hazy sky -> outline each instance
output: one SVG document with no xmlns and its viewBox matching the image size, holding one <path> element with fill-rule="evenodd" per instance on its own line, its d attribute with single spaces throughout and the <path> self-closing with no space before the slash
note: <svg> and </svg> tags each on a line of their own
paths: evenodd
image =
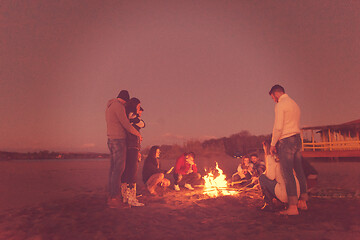
<svg viewBox="0 0 360 240">
<path fill-rule="evenodd" d="M 246 130 L 253 134 L 269 134 L 272 130 L 274 115 L 274 104 L 268 93 L 273 84 L 282 84 L 289 95 L 300 105 L 302 112 L 302 126 L 342 123 L 360 118 L 360 1 L 312 1 L 174 1 L 34 0 L 30 1 L 10 0 L 0 0 L 0 150 L 34 151 L 47 149 L 57 151 L 96 151 L 107 152 L 106 140 L 105 107 L 108 100 L 115 97 L 121 89 L 128 89 L 131 95 L 140 98 L 144 110 L 143 117 L 147 126 L 142 132 L 144 139 L 143 146 L 158 144 L 181 143 L 188 139 L 203 139 L 223 137 Z"/>
</svg>

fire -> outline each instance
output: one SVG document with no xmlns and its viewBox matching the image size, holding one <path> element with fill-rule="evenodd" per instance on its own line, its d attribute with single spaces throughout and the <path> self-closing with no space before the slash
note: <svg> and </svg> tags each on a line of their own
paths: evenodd
<svg viewBox="0 0 360 240">
<path fill-rule="evenodd" d="M 226 174 L 223 174 L 223 170 L 218 167 L 218 163 L 216 161 L 216 170 L 217 170 L 219 174 L 220 175 L 214 178 L 214 174 L 211 172 L 209 173 L 205 176 L 203 178 L 205 182 L 204 186 L 204 190 L 203 194 L 208 196 L 211 197 L 217 197 L 220 195 L 233 195 L 238 193 L 239 192 L 235 191 L 228 190 L 226 178 Z"/>
</svg>

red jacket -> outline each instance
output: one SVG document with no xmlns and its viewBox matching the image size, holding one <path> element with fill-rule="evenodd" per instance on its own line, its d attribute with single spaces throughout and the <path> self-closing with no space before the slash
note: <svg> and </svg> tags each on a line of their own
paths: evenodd
<svg viewBox="0 0 360 240">
<path fill-rule="evenodd" d="M 186 163 L 185 155 L 183 154 L 177 159 L 175 167 L 175 173 L 177 174 L 186 175 L 191 166 L 187 161 Z M 196 164 L 193 164 L 192 167 L 193 172 L 196 173 L 197 173 L 197 169 Z"/>
</svg>

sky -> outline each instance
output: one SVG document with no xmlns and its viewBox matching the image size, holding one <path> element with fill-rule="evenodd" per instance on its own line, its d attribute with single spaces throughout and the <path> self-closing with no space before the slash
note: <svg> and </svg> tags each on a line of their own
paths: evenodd
<svg viewBox="0 0 360 240">
<path fill-rule="evenodd" d="M 56 151 L 107 152 L 105 110 L 107 101 L 117 96 L 120 90 L 127 89 L 132 97 L 138 97 L 144 110 L 142 117 L 147 125 L 142 131 L 143 147 L 161 144 L 180 144 L 189 140 L 202 140 L 224 137 L 246 130 L 255 135 L 271 134 L 274 118 L 274 103 L 268 93 L 273 84 L 281 84 L 302 109 L 301 127 L 343 123 L 360 118 L 360 1 L 327 0 L 281 1 L 170 1 L 44 0 L 21 1 L 17 0 L 1 0 L 0 5 L 0 151 L 34 151 L 45 150 Z"/>
</svg>

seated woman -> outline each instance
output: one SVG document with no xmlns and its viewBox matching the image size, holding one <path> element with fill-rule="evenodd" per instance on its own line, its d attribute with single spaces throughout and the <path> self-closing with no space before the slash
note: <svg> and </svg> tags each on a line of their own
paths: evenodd
<svg viewBox="0 0 360 240">
<path fill-rule="evenodd" d="M 259 178 L 259 182 L 264 196 L 265 205 L 260 210 L 267 211 L 275 211 L 276 209 L 274 205 L 272 200 L 275 198 L 284 203 L 288 202 L 286 189 L 285 182 L 281 173 L 281 167 L 278 161 L 275 156 L 271 155 L 269 150 L 270 148 L 270 141 L 263 142 L 263 147 L 265 155 L 265 159 L 266 169 L 265 173 L 261 174 Z M 299 198 L 300 195 L 300 188 L 298 180 L 295 175 L 295 179 L 297 190 L 297 194 Z"/>
<path fill-rule="evenodd" d="M 250 158 L 247 156 L 243 156 L 239 165 L 238 166 L 237 171 L 236 173 L 232 175 L 232 180 L 233 184 L 240 183 L 241 185 L 245 185 L 248 183 L 250 183 L 253 175 L 254 174 L 253 165 L 250 161 Z"/>
<path fill-rule="evenodd" d="M 156 195 L 156 191 L 155 191 L 157 186 L 160 186 L 164 188 L 168 187 L 170 184 L 170 180 L 169 180 L 165 178 L 165 174 L 169 174 L 173 169 L 173 168 L 167 171 L 160 168 L 160 164 L 159 160 L 160 154 L 160 147 L 158 146 L 152 146 L 146 159 L 145 160 L 143 168 L 143 180 L 148 190 L 152 195 Z"/>
</svg>

